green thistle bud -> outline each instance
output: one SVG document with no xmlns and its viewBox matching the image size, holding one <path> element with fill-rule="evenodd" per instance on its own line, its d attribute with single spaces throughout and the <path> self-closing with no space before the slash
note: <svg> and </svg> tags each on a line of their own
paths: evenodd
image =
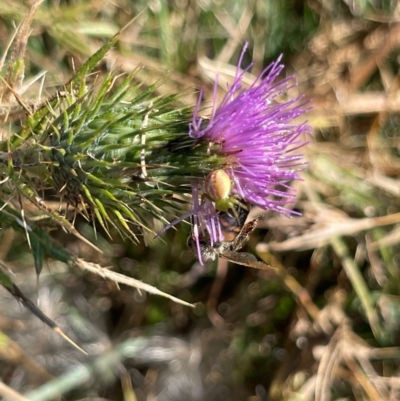
<svg viewBox="0 0 400 401">
<path fill-rule="evenodd" d="M 165 210 L 181 210 L 180 205 L 185 199 L 177 195 L 191 193 L 191 179 L 202 177 L 222 163 L 216 156 L 207 155 L 207 143 L 200 144 L 188 135 L 188 128 L 194 111 L 190 108 L 176 108 L 177 96 L 160 97 L 156 94 L 157 84 L 144 89 L 133 81 L 134 76 L 128 76 L 119 83 L 110 75 L 97 87 L 86 93 L 84 83 L 76 89 L 67 90 L 57 100 L 56 104 L 37 111 L 11 143 L 10 152 L 13 170 L 18 172 L 13 183 L 20 192 L 24 183 L 24 197 L 37 198 L 40 189 L 54 189 L 62 200 L 73 206 L 89 219 L 95 220 L 110 234 L 112 227 L 124 236 L 135 239 L 131 223 L 138 225 L 143 230 L 149 230 L 149 216 L 165 221 Z M 20 145 L 20 137 L 26 138 Z"/>
</svg>

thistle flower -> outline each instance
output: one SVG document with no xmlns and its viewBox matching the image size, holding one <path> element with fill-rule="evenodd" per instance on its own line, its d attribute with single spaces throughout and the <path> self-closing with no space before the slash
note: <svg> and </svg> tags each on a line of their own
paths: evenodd
<svg viewBox="0 0 400 401">
<path fill-rule="evenodd" d="M 112 74 L 97 82 L 97 87 L 88 90 L 87 75 L 117 39 L 114 38 L 89 59 L 59 94 L 45 103 L 28 118 L 18 134 L 5 141 L 0 141 L 0 197 L 7 203 L 14 193 L 28 199 L 67 231 L 76 232 L 66 216 L 47 209 L 41 198 L 55 194 L 87 219 L 99 225 L 111 236 L 115 231 L 135 241 L 137 232 L 134 226 L 139 226 L 141 232 L 152 231 L 151 222 L 154 218 L 165 221 L 164 212 L 173 210 L 178 213 L 187 198 L 179 196 L 192 191 L 193 209 L 162 230 L 188 217 L 193 220 L 193 234 L 199 249 L 199 238 L 207 234 L 212 244 L 222 240 L 218 211 L 229 209 L 232 194 L 248 203 L 287 214 L 292 213 L 283 206 L 295 196 L 290 190 L 289 181 L 298 178 L 298 172 L 305 165 L 301 157 L 293 152 L 305 144 L 300 134 L 310 131 L 308 125 L 296 125 L 291 121 L 306 111 L 305 103 L 301 104 L 298 98 L 281 103 L 273 102 L 292 86 L 290 78 L 273 83 L 283 68 L 279 60 L 268 67 L 247 90 L 242 88 L 243 77 L 251 65 L 242 72 L 238 67 L 233 84 L 220 105 L 216 105 L 215 94 L 212 114 L 207 123 L 198 117 L 200 102 L 193 111 L 190 107 L 176 108 L 177 95 L 163 97 L 156 94 L 158 83 L 145 88 L 134 84 L 134 74 L 119 80 L 118 86 Z M 228 197 L 228 202 L 208 196 L 205 177 L 217 169 L 227 185 L 217 196 Z M 238 63 L 240 68 L 245 48 Z"/>
<path fill-rule="evenodd" d="M 222 167 L 230 177 L 232 184 L 231 192 L 250 204 L 256 205 L 265 210 L 272 210 L 289 216 L 295 213 L 284 205 L 294 201 L 295 195 L 289 184 L 293 180 L 299 179 L 299 173 L 306 165 L 302 155 L 294 152 L 306 144 L 302 135 L 311 132 L 311 127 L 304 122 L 299 124 L 292 121 L 308 110 L 307 102 L 301 102 L 302 96 L 280 102 L 275 101 L 295 85 L 293 77 L 289 77 L 280 81 L 276 81 L 284 67 L 281 63 L 281 58 L 271 64 L 262 72 L 248 89 L 243 88 L 242 81 L 246 72 L 251 68 L 251 64 L 241 72 L 240 68 L 247 44 L 242 51 L 233 84 L 228 90 L 221 103 L 217 107 L 216 96 L 217 82 L 214 89 L 214 101 L 211 115 L 207 123 L 198 116 L 200 100 L 197 104 L 189 131 L 189 136 L 203 143 L 208 143 L 209 153 L 224 159 Z M 221 240 L 218 235 L 220 231 L 216 214 L 210 207 L 210 201 L 200 203 L 195 199 L 191 214 L 194 219 L 193 238 L 199 243 L 199 229 L 207 232 L 212 242 Z M 204 181 L 198 180 L 192 183 L 194 199 L 199 186 L 204 191 Z M 200 262 L 202 257 L 198 251 Z"/>
</svg>

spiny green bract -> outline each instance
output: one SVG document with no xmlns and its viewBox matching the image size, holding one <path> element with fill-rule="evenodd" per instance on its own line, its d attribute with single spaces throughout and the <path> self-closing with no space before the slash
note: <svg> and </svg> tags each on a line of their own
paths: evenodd
<svg viewBox="0 0 400 401">
<path fill-rule="evenodd" d="M 150 230 L 149 217 L 165 220 L 165 210 L 179 210 L 182 199 L 173 196 L 191 192 L 190 179 L 201 177 L 218 163 L 214 156 L 208 156 L 206 147 L 188 136 L 188 126 L 193 112 L 192 108 L 176 108 L 177 95 L 162 97 L 155 94 L 158 84 L 145 88 L 134 84 L 133 76 L 128 76 L 119 83 L 109 76 L 99 85 L 86 94 L 82 86 L 74 89 L 66 88 L 55 104 L 47 106 L 48 112 L 38 111 L 39 118 L 32 117 L 29 121 L 31 133 L 26 139 L 26 126 L 21 131 L 21 136 L 25 136 L 25 142 L 11 150 L 13 166 L 19 170 L 18 179 L 24 179 L 32 193 L 23 195 L 34 198 L 40 189 L 55 189 L 60 198 L 89 219 L 94 218 L 109 234 L 112 227 L 124 236 L 135 238 L 131 223 L 138 225 L 143 230 Z"/>
</svg>

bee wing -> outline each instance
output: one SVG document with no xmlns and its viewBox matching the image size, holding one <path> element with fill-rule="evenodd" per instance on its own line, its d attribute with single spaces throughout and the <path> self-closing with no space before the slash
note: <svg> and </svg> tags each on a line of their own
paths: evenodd
<svg viewBox="0 0 400 401">
<path fill-rule="evenodd" d="M 258 269 L 278 272 L 278 268 L 267 264 L 263 262 L 258 260 L 254 255 L 246 252 L 237 252 L 228 250 L 223 253 L 219 254 L 220 257 L 228 260 L 234 263 L 241 265 Z"/>
<path fill-rule="evenodd" d="M 233 242 L 232 249 L 236 251 L 242 248 L 244 244 L 248 241 L 250 235 L 255 229 L 257 225 L 259 218 L 257 218 L 245 224 L 242 228 L 240 232 L 237 236 Z"/>
</svg>

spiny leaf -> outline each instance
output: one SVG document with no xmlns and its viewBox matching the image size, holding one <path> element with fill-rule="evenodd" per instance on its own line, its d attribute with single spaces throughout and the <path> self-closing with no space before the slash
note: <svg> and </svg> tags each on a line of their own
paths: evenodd
<svg viewBox="0 0 400 401">
<path fill-rule="evenodd" d="M 18 188 L 24 196 L 28 199 L 40 210 L 46 214 L 59 224 L 69 232 L 84 242 L 89 245 L 98 252 L 102 253 L 102 251 L 93 244 L 79 233 L 72 224 L 67 219 L 63 217 L 58 213 L 49 209 L 42 201 L 35 197 L 27 187 L 22 186 L 18 187 Z"/>
<path fill-rule="evenodd" d="M 85 84 L 87 76 L 93 69 L 103 58 L 108 51 L 115 45 L 119 38 L 119 32 L 109 40 L 95 53 L 85 63 L 80 66 L 75 75 L 65 86 L 49 99 L 42 103 L 35 112 L 30 116 L 28 118 L 25 125 L 17 136 L 12 136 L 12 149 L 22 145 L 23 141 L 32 136 L 33 134 L 38 135 L 43 130 L 39 127 L 48 125 L 47 117 L 51 109 L 55 109 L 59 104 L 61 99 L 70 93 L 73 94 L 77 93 L 79 95 L 83 97 L 86 86 Z"/>
<path fill-rule="evenodd" d="M 43 244 L 39 241 L 37 237 L 32 235 L 30 239 L 31 244 L 31 248 L 34 260 L 35 267 L 37 275 L 38 276 L 39 276 L 42 270 L 44 257 L 45 252 Z"/>
<path fill-rule="evenodd" d="M 0 282 L 5 289 L 17 300 L 21 302 L 27 309 L 37 317 L 44 323 L 56 332 L 76 348 L 83 353 L 87 355 L 87 353 L 66 335 L 56 323 L 52 320 L 37 307 L 34 304 L 28 297 L 24 295 L 17 285 L 14 284 L 9 276 L 5 273 L 4 268 L 0 265 Z"/>
<path fill-rule="evenodd" d="M 109 40 L 80 67 L 73 78 L 72 78 L 70 82 L 66 84 L 67 88 L 69 84 L 76 85 L 86 80 L 86 77 L 90 71 L 92 71 L 95 66 L 102 60 L 105 55 L 117 42 L 120 35 L 120 31 Z"/>
<path fill-rule="evenodd" d="M 0 263 L 0 284 L 4 286 L 7 289 L 12 288 L 13 283 L 9 276 L 3 271 L 3 268 Z"/>
</svg>

